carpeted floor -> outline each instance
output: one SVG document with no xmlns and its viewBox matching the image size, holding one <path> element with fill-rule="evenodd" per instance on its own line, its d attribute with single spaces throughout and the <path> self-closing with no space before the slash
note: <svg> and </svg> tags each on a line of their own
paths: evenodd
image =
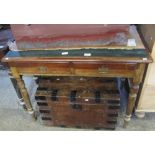
<svg viewBox="0 0 155 155">
<path fill-rule="evenodd" d="M 49 127 L 41 125 L 42 124 L 38 121 L 40 120 L 34 121 L 33 121 L 29 115 L 29 114 L 26 113 L 18 103 L 17 97 L 13 87 L 6 71 L 0 70 L 0 130 L 6 131 L 5 130 L 11 131 L 9 130 L 17 131 L 21 131 L 25 130 L 28 131 L 32 131 L 36 130 L 39 131 L 43 131 L 47 130 L 50 131 L 54 131 L 56 130 L 63 131 L 65 130 L 70 131 L 72 130 L 79 131 L 84 129 L 69 128 Z M 138 130 L 142 131 L 151 130 L 155 130 L 155 114 L 153 113 L 147 113 L 144 119 L 139 119 L 135 117 L 132 119 L 127 129 L 122 128 L 123 120 L 121 114 L 119 117 L 118 124 L 116 128 L 117 131 L 122 130 L 120 131 L 127 130 L 125 131 L 132 130 L 130 131 Z"/>
</svg>

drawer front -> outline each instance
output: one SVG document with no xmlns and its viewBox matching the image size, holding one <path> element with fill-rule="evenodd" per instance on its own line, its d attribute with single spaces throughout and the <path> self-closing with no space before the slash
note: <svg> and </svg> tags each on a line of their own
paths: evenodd
<svg viewBox="0 0 155 155">
<path fill-rule="evenodd" d="M 58 75 L 64 75 L 68 74 L 67 75 L 71 73 L 70 64 L 68 63 L 51 63 L 49 64 L 32 64 L 25 66 L 27 65 L 24 65 L 20 67 L 18 67 L 18 70 L 19 74 L 32 74 L 36 75 L 43 74 L 47 75 L 45 74 Z"/>
<path fill-rule="evenodd" d="M 101 64 L 93 63 L 89 63 L 85 64 L 79 63 L 74 63 L 75 74 L 84 74 L 89 76 L 93 75 L 100 76 L 126 76 L 131 77 L 133 76 L 133 72 L 134 70 L 137 66 L 134 64 L 107 64 L 99 63 Z"/>
<path fill-rule="evenodd" d="M 84 62 L 86 63 L 80 62 L 62 62 L 64 63 L 59 63 L 33 64 L 20 65 L 20 67 L 18 67 L 18 72 L 21 74 L 43 74 L 58 75 L 62 76 L 60 75 L 83 76 L 99 76 L 97 77 L 105 76 L 109 76 L 114 77 L 112 76 L 129 77 L 133 77 L 133 72 L 136 68 L 137 66 L 134 64 L 114 64 L 94 63 Z"/>
</svg>

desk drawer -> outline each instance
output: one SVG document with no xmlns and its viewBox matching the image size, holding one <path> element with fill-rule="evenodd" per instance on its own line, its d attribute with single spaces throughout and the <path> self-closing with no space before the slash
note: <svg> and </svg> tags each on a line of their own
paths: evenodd
<svg viewBox="0 0 155 155">
<path fill-rule="evenodd" d="M 40 74 L 44 74 L 59 75 L 63 75 L 67 74 L 67 75 L 71 73 L 69 72 L 71 72 L 69 63 L 52 63 L 48 64 L 48 63 L 46 64 L 28 64 L 25 68 L 25 65 L 18 67 L 18 72 L 21 74 L 35 74 L 33 75 L 37 74 L 35 75 Z"/>
<path fill-rule="evenodd" d="M 28 64 L 20 65 L 20 67 L 18 67 L 18 72 L 21 74 L 43 74 L 57 75 L 59 76 L 64 75 L 69 75 L 86 76 L 103 76 L 103 75 L 107 76 L 111 75 L 112 76 L 123 76 L 127 75 L 128 77 L 133 76 L 133 71 L 137 66 L 134 64 L 112 64 L 95 63 L 83 62 L 64 62 L 60 63 L 47 63 L 41 64 L 37 63 L 33 64 Z"/>
<path fill-rule="evenodd" d="M 133 72 L 133 71 L 137 66 L 134 64 L 109 64 L 111 63 L 107 64 L 91 63 L 84 64 L 80 63 L 74 63 L 75 74 L 79 74 L 92 75 L 100 76 L 107 75 L 118 75 L 123 76 L 125 75 L 132 76 Z"/>
</svg>

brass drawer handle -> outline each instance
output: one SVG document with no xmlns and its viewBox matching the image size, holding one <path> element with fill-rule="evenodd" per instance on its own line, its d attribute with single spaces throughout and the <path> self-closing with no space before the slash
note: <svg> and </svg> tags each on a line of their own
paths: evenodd
<svg viewBox="0 0 155 155">
<path fill-rule="evenodd" d="M 39 68 L 40 72 L 44 73 L 47 72 L 47 67 L 42 66 L 40 67 Z"/>
<path fill-rule="evenodd" d="M 106 73 L 110 70 L 106 67 L 103 66 L 98 68 L 99 73 Z"/>
</svg>

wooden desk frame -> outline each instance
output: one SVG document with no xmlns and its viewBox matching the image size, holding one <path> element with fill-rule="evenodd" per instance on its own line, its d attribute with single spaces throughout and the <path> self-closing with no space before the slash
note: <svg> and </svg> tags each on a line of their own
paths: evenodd
<svg viewBox="0 0 155 155">
<path fill-rule="evenodd" d="M 6 56 L 3 60 L 3 62 L 7 63 L 10 69 L 13 79 L 17 82 L 13 82 L 15 88 L 17 88 L 19 97 L 23 98 L 27 110 L 35 119 L 35 112 L 32 107 L 32 105 L 30 101 L 29 96 L 22 78 L 23 75 L 44 76 L 77 76 L 100 77 L 115 77 L 128 78 L 130 89 L 129 97 L 126 112 L 124 119 L 124 127 L 126 127 L 131 118 L 134 106 L 135 106 L 135 102 L 139 88 L 140 83 L 141 83 L 145 67 L 147 63 L 151 62 L 151 59 L 149 55 L 147 55 L 147 58 L 138 57 L 91 57 L 87 58 L 81 57 L 54 57 L 27 57 L 21 58 L 15 57 L 11 58 Z"/>
</svg>

